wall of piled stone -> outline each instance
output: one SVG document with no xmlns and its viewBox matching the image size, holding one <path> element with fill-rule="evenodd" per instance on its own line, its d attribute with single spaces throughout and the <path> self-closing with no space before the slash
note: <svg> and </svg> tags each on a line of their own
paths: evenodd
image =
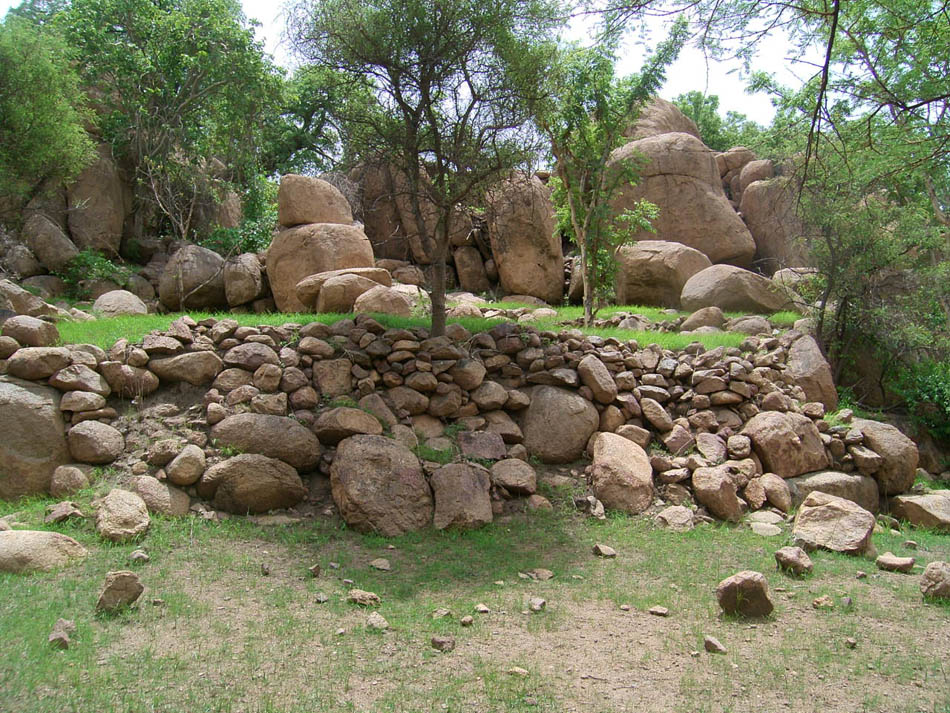
<svg viewBox="0 0 950 713">
<path fill-rule="evenodd" d="M 59 340 L 53 325 L 24 315 L 6 320 L 0 345 L 0 497 L 10 498 L 32 492 L 69 492 L 63 481 L 82 483 L 75 464 L 116 464 L 150 508 L 182 515 L 199 500 L 230 513 L 262 512 L 296 505 L 309 496 L 304 478 L 327 478 L 336 507 L 351 526 L 391 535 L 435 523 L 436 527 L 473 527 L 525 498 L 542 508 L 533 463 L 570 463 L 589 456 L 585 473 L 593 495 L 607 508 L 638 514 L 656 503 L 695 504 L 717 518 L 736 521 L 746 511 L 770 505 L 785 512 L 814 488 L 846 496 L 876 511 L 880 496 L 905 492 L 914 482 L 918 451 L 912 441 L 887 424 L 857 419 L 835 425 L 824 419 L 830 372 L 811 338 L 798 332 L 748 337 L 738 348 L 707 349 L 697 341 L 680 351 L 566 331 L 555 333 L 508 322 L 474 335 L 455 323 L 444 337 L 430 338 L 425 328 L 393 329 L 363 315 L 337 322 L 247 327 L 230 320 L 180 318 L 135 344 L 122 339 L 107 351 L 88 345 L 51 346 Z M 150 439 L 121 414 L 130 400 L 143 409 L 165 390 L 185 384 L 194 401 L 178 421 L 183 437 Z M 458 448 L 458 462 L 446 465 L 421 460 L 431 449 Z M 445 439 L 445 425 L 457 423 L 455 441 Z"/>
</svg>

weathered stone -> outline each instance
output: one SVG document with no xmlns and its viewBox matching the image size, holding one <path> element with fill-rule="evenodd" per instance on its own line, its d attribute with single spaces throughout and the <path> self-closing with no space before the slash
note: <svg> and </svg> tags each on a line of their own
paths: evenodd
<svg viewBox="0 0 950 713">
<path fill-rule="evenodd" d="M 294 467 L 278 459 L 257 454 L 245 453 L 216 464 L 206 470 L 201 482 L 205 485 L 205 489 L 213 489 L 213 505 L 218 509 L 238 514 L 259 513 L 291 507 L 301 502 L 307 495 L 307 490 Z"/>
<path fill-rule="evenodd" d="M 644 511 L 652 503 L 653 495 L 652 467 L 644 450 L 631 441 L 619 435 L 608 433 L 601 433 L 594 439 L 591 476 L 591 484 L 593 493 L 607 508 L 624 512 L 633 515 Z"/>
<path fill-rule="evenodd" d="M 897 518 L 909 522 L 917 527 L 932 529 L 944 532 L 950 532 L 950 490 L 944 490 L 921 495 L 900 495 L 890 499 L 890 510 L 892 515 Z"/>
<path fill-rule="evenodd" d="M 766 495 L 767 501 L 774 507 L 784 512 L 788 512 L 792 507 L 792 498 L 790 489 L 786 480 L 773 473 L 764 473 L 759 479 Z"/>
<path fill-rule="evenodd" d="M 212 351 L 196 351 L 159 359 L 152 359 L 147 367 L 163 382 L 185 382 L 195 385 L 211 384 L 223 367 L 223 360 Z"/>
<path fill-rule="evenodd" d="M 116 361 L 104 361 L 99 366 L 100 372 L 116 396 L 129 399 L 143 397 L 155 392 L 160 386 L 160 378 L 147 369 L 126 365 Z"/>
<path fill-rule="evenodd" d="M 823 469 L 829 465 L 828 458 L 816 427 L 811 420 L 800 414 L 769 411 L 760 413 L 748 421 L 741 433 L 750 437 L 756 452 L 766 470 L 785 478 Z"/>
<path fill-rule="evenodd" d="M 728 615 L 735 615 L 747 617 L 765 617 L 772 613 L 774 607 L 771 601 L 767 580 L 761 573 L 749 570 L 738 573 L 720 582 L 716 589 L 716 595 L 720 608 Z"/>
<path fill-rule="evenodd" d="M 51 347 L 60 340 L 59 332 L 55 325 L 50 322 L 27 315 L 15 315 L 5 320 L 2 325 L 2 335 L 14 339 L 20 344 L 27 347 Z"/>
<path fill-rule="evenodd" d="M 49 270 L 55 272 L 60 272 L 79 251 L 73 242 L 68 238 L 59 225 L 48 217 L 40 213 L 34 213 L 25 221 L 21 234 L 27 246 L 44 266 Z"/>
<path fill-rule="evenodd" d="M 920 578 L 920 590 L 924 599 L 950 599 L 950 562 L 935 561 L 928 564 Z"/>
<path fill-rule="evenodd" d="M 309 472 L 317 467 L 322 453 L 320 442 L 314 433 L 293 419 L 284 416 L 249 413 L 231 415 L 211 428 L 211 438 L 215 440 L 219 446 L 229 446 L 243 453 L 254 453 L 282 460 L 301 472 Z"/>
<path fill-rule="evenodd" d="M 328 271 L 307 276 L 298 282 L 295 287 L 295 291 L 298 298 L 303 304 L 311 308 L 317 304 L 320 293 L 325 283 L 334 278 L 346 275 L 354 275 L 380 285 L 391 286 L 392 278 L 388 271 L 380 267 L 354 267 Z"/>
<path fill-rule="evenodd" d="M 313 223 L 335 223 L 348 225 L 353 222 L 352 211 L 348 202 L 338 188 L 323 180 L 315 177 L 292 174 L 281 176 L 278 192 L 278 221 L 281 226 L 288 227 Z"/>
<path fill-rule="evenodd" d="M 69 455 L 60 405 L 59 393 L 48 387 L 7 377 L 0 377 L 0 476 L 0 499 L 11 500 L 26 495 L 42 493 L 49 489 L 54 471 L 69 461 Z"/>
<path fill-rule="evenodd" d="M 433 524 L 438 529 L 450 529 L 470 530 L 492 523 L 492 509 L 489 494 L 489 472 L 480 466 L 458 463 L 444 466 L 434 472 L 429 481 L 433 492 L 435 503 Z"/>
<path fill-rule="evenodd" d="M 192 485 L 200 479 L 206 468 L 206 458 L 203 450 L 194 444 L 188 444 L 181 451 L 165 468 L 166 476 L 169 481 L 175 485 L 184 486 Z"/>
<path fill-rule="evenodd" d="M 72 465 L 63 465 L 56 468 L 53 472 L 49 487 L 50 495 L 56 498 L 62 498 L 70 496 L 83 489 L 89 487 L 89 479 L 83 470 L 79 467 Z"/>
<path fill-rule="evenodd" d="M 159 298 L 162 304 L 172 311 L 180 311 L 184 309 L 222 309 L 228 306 L 225 290 L 224 271 L 225 260 L 212 250 L 196 245 L 186 245 L 178 250 L 170 257 L 163 270 L 159 282 Z"/>
<path fill-rule="evenodd" d="M 716 306 L 725 311 L 769 313 L 782 309 L 789 304 L 787 299 L 770 280 L 754 273 L 731 265 L 714 265 L 691 277 L 684 286 L 681 298 L 683 309 L 696 310 L 706 307 Z"/>
<path fill-rule="evenodd" d="M 226 366 L 234 368 L 241 368 L 254 373 L 260 366 L 267 364 L 276 366 L 280 364 L 277 352 L 265 343 L 247 342 L 233 347 L 224 354 L 223 361 Z"/>
<path fill-rule="evenodd" d="M 688 508 L 681 505 L 674 505 L 665 508 L 656 515 L 654 520 L 660 527 L 664 527 L 676 532 L 685 532 L 693 529 L 693 512 Z"/>
<path fill-rule="evenodd" d="M 73 364 L 57 372 L 50 377 L 49 384 L 62 391 L 75 391 L 90 392 L 105 397 L 111 393 L 111 389 L 106 381 L 100 374 L 84 364 Z"/>
<path fill-rule="evenodd" d="M 562 388 L 547 386 L 533 388 L 531 395 L 531 405 L 521 413 L 521 427 L 524 434 L 524 444 L 530 454 L 536 456 L 546 463 L 569 463 L 580 457 L 586 447 L 588 441 L 599 425 L 599 416 L 595 407 L 580 395 Z"/>
<path fill-rule="evenodd" d="M 320 415 L 315 424 L 313 429 L 322 444 L 335 445 L 341 440 L 357 434 L 382 435 L 382 426 L 380 422 L 375 416 L 360 409 L 345 407 L 338 407 L 327 411 Z"/>
<path fill-rule="evenodd" d="M 499 486 L 510 492 L 525 495 L 530 495 L 537 491 L 537 476 L 533 467 L 520 459 L 508 458 L 494 463 L 491 469 L 491 481 L 493 485 Z"/>
<path fill-rule="evenodd" d="M 837 409 L 838 398 L 830 366 L 814 338 L 806 335 L 796 340 L 788 350 L 787 371 L 793 378 L 796 384 L 802 388 L 808 401 L 821 402 L 829 412 Z"/>
<path fill-rule="evenodd" d="M 633 139 L 640 139 L 674 132 L 685 133 L 700 139 L 700 132 L 695 122 L 687 116 L 673 103 L 654 95 L 638 114 L 637 121 L 631 126 L 624 130 L 623 136 Z"/>
<path fill-rule="evenodd" d="M 132 478 L 129 484 L 132 490 L 142 498 L 149 512 L 172 517 L 182 517 L 188 514 L 190 505 L 190 498 L 184 491 L 166 484 L 149 475 L 140 475 Z"/>
<path fill-rule="evenodd" d="M 73 426 L 67 434 L 67 442 L 72 459 L 81 463 L 100 464 L 110 463 L 120 456 L 124 449 L 125 441 L 121 433 L 113 427 L 97 421 L 84 421 Z"/>
<path fill-rule="evenodd" d="M 919 452 L 915 443 L 896 428 L 888 424 L 866 419 L 853 419 L 852 427 L 864 434 L 864 444 L 883 458 L 883 465 L 872 475 L 877 482 L 882 495 L 894 495 L 907 491 L 913 485 L 919 458 Z"/>
<path fill-rule="evenodd" d="M 607 368 L 599 358 L 592 354 L 587 354 L 577 365 L 578 376 L 584 385 L 591 389 L 595 400 L 603 404 L 610 404 L 616 399 L 618 391 L 616 383 Z"/>
<path fill-rule="evenodd" d="M 256 253 L 244 253 L 227 260 L 223 271 L 225 294 L 228 305 L 232 307 L 249 303 L 264 295 L 265 291 L 265 285 L 262 267 Z"/>
<path fill-rule="evenodd" d="M 793 536 L 796 544 L 808 550 L 820 548 L 850 554 L 863 554 L 869 550 L 875 520 L 872 514 L 851 501 L 814 490 L 804 499 L 794 523 Z"/>
<path fill-rule="evenodd" d="M 0 572 L 15 573 L 27 573 L 37 571 L 48 571 L 68 565 L 71 560 L 83 558 L 87 555 L 87 550 L 74 539 L 56 532 L 21 530 L 0 531 Z"/>
<path fill-rule="evenodd" d="M 137 296 L 128 290 L 112 290 L 101 295 L 96 299 L 92 307 L 92 311 L 105 317 L 112 317 L 124 315 L 131 315 L 148 314 L 148 306 Z"/>
<path fill-rule="evenodd" d="M 356 435 L 341 441 L 331 467 L 331 487 L 334 500 L 347 524 L 362 532 L 378 532 L 385 536 L 395 536 L 426 527 L 432 521 L 433 507 L 432 494 L 423 474 L 421 465 L 415 455 L 404 446 L 382 436 Z"/>
<path fill-rule="evenodd" d="M 884 571 L 898 572 L 903 573 L 910 573 L 913 569 L 915 562 L 915 558 L 911 557 L 899 557 L 890 552 L 886 552 L 876 558 L 875 563 L 878 568 Z"/>
<path fill-rule="evenodd" d="M 700 251 L 679 243 L 654 240 L 642 240 L 632 245 L 621 247 L 617 255 L 617 270 L 616 285 L 617 303 L 627 305 L 651 305 L 679 309 L 682 290 L 687 281 L 695 274 L 711 266 L 709 258 Z"/>
<path fill-rule="evenodd" d="M 134 603 L 140 597 L 144 590 L 144 586 L 136 573 L 129 571 L 112 571 L 107 574 L 104 584 L 96 605 L 97 612 L 113 613 Z"/>
<path fill-rule="evenodd" d="M 458 443 L 463 457 L 485 460 L 503 460 L 506 455 L 505 443 L 501 435 L 490 431 L 464 431 L 458 434 Z"/>
<path fill-rule="evenodd" d="M 786 480 L 791 492 L 793 505 L 799 507 L 810 492 L 817 491 L 847 499 L 858 504 L 863 508 L 873 513 L 877 512 L 879 508 L 879 494 L 877 484 L 872 478 L 855 473 L 846 473 L 830 470 L 821 470 Z"/>
<path fill-rule="evenodd" d="M 127 206 L 131 204 L 131 190 L 123 179 L 113 158 L 111 144 L 104 143 L 97 146 L 97 159 L 84 169 L 67 188 L 69 210 L 68 215 L 69 232 L 78 249 L 92 248 L 116 256 L 119 252 Z"/>
<path fill-rule="evenodd" d="M 713 467 L 704 467 L 698 468 L 693 472 L 692 479 L 693 493 L 698 503 L 707 508 L 711 514 L 721 519 L 738 523 L 742 516 L 742 509 L 737 495 L 735 482 L 730 476 L 726 466 Z"/>
<path fill-rule="evenodd" d="M 813 564 L 809 556 L 802 548 L 794 546 L 787 546 L 776 551 L 774 555 L 779 569 L 795 575 L 801 576 L 812 572 Z"/>
<path fill-rule="evenodd" d="M 130 491 L 114 488 L 103 498 L 93 505 L 97 507 L 96 528 L 100 535 L 106 539 L 117 542 L 130 539 L 142 534 L 148 529 L 150 522 L 146 504 L 140 496 Z"/>
</svg>

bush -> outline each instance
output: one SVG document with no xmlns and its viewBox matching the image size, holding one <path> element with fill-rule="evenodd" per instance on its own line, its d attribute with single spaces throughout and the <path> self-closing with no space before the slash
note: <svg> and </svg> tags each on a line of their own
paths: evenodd
<svg viewBox="0 0 950 713">
<path fill-rule="evenodd" d="M 202 246 L 212 250 L 223 256 L 234 255 L 249 252 L 261 252 L 269 247 L 278 218 L 277 209 L 277 185 L 263 176 L 258 176 L 251 184 L 242 197 L 242 207 L 245 215 L 237 228 L 217 228 L 206 238 L 197 242 Z"/>
<path fill-rule="evenodd" d="M 88 283 L 100 280 L 109 280 L 125 288 L 133 272 L 129 268 L 115 263 L 100 252 L 90 249 L 83 249 L 57 274 L 65 282 L 71 296 L 77 299 L 84 299 L 89 298 Z"/>
<path fill-rule="evenodd" d="M 916 422 L 923 426 L 938 440 L 950 443 L 950 362 L 924 361 L 903 370 L 898 377 L 897 391 L 905 399 L 910 416 Z"/>
</svg>

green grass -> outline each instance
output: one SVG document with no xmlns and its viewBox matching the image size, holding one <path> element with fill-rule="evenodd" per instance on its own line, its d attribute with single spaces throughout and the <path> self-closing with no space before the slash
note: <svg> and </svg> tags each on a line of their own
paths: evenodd
<svg viewBox="0 0 950 713">
<path fill-rule="evenodd" d="M 0 711 L 194 711 L 369 712 L 629 710 L 618 690 L 657 692 L 636 707 L 648 711 L 781 709 L 784 701 L 799 710 L 944 710 L 950 701 L 947 664 L 936 655 L 950 619 L 950 605 L 921 602 L 916 576 L 879 573 L 869 559 L 817 552 L 814 575 L 797 580 L 776 572 L 772 553 L 789 538 L 762 539 L 743 526 L 705 526 L 681 535 L 655 529 L 649 518 L 612 515 L 602 522 L 581 517 L 572 510 L 570 489 L 544 492 L 559 506 L 554 512 L 502 518 L 486 528 L 466 533 L 427 530 L 389 539 L 350 531 L 336 519 L 320 518 L 289 527 L 265 528 L 238 517 L 220 522 L 156 517 L 140 542 L 111 544 L 99 540 L 90 519 L 50 527 L 76 538 L 91 550 L 87 559 L 59 572 L 28 576 L 0 575 L 0 691 Z M 772 589 L 777 611 L 760 623 L 719 617 L 712 591 L 719 580 L 743 568 L 763 571 Z M 128 568 L 139 571 L 148 590 L 136 607 L 115 617 L 95 616 L 93 606 L 106 571 Z M 925 530 L 875 533 L 875 548 L 918 557 L 920 564 L 950 557 L 950 537 Z M 376 592 L 391 630 L 382 634 L 365 630 L 366 612 L 345 602 L 350 585 Z M 0 517 L 14 512 L 26 527 L 41 528 L 47 498 L 0 503 Z M 49 650 L 45 637 L 59 616 L 76 620 L 75 646 L 64 652 Z M 710 633 L 725 643 L 728 655 L 689 657 Z M 106 475 L 73 498 L 84 512 L 113 476 Z M 433 634 L 455 636 L 457 651 L 440 655 L 428 646 Z M 457 620 L 482 602 L 492 610 L 464 629 Z M 539 614 L 520 613 L 528 596 L 544 596 L 549 606 Z M 814 613 L 810 600 L 826 594 L 839 603 L 833 611 Z M 615 560 L 595 559 L 589 551 L 599 541 L 619 551 Z M 527 580 L 518 575 L 542 566 L 556 573 L 549 581 Z M 144 546 L 152 558 L 146 565 L 129 565 L 129 553 Z M 660 621 L 644 612 L 653 605 L 669 607 L 672 617 Z M 390 559 L 392 572 L 374 570 L 368 562 L 380 556 Z M 513 665 L 529 670 L 527 679 L 506 674 Z M 610 678 L 609 684 L 578 679 L 587 673 Z M 317 562 L 322 576 L 311 579 L 305 570 Z M 442 606 L 453 615 L 434 620 L 431 613 Z M 856 651 L 843 646 L 847 636 L 859 640 Z M 271 577 L 260 576 L 260 562 L 270 563 Z M 825 691 L 835 691 L 841 700 L 820 700 Z M 815 671 L 825 677 L 819 690 L 813 686 Z M 908 538 L 920 543 L 913 552 L 903 545 Z M 315 602 L 318 591 L 330 597 L 325 605 Z M 840 604 L 846 595 L 854 601 L 850 609 Z"/>
</svg>

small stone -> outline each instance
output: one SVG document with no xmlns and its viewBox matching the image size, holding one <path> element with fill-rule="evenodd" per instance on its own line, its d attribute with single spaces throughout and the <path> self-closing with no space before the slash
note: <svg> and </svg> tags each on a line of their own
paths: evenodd
<svg viewBox="0 0 950 713">
<path fill-rule="evenodd" d="M 813 600 L 812 607 L 817 610 L 832 610 L 835 606 L 833 599 L 827 595 L 823 595 Z"/>
<path fill-rule="evenodd" d="M 345 635 L 346 631 L 344 628 L 340 628 L 335 631 L 337 636 L 341 636 Z"/>
<path fill-rule="evenodd" d="M 867 578 L 867 573 L 863 571 L 857 571 L 855 575 L 856 579 L 862 580 Z"/>
<path fill-rule="evenodd" d="M 48 513 L 44 519 L 44 523 L 49 524 L 62 522 L 72 517 L 84 518 L 84 514 L 76 507 L 75 503 L 68 501 L 64 501 L 47 507 Z"/>
<path fill-rule="evenodd" d="M 461 618 L 460 621 L 461 626 L 466 627 L 471 627 L 474 623 L 474 618 L 470 615 L 466 615 Z"/>
<path fill-rule="evenodd" d="M 144 587 L 136 573 L 129 571 L 115 571 L 107 573 L 103 589 L 96 604 L 97 611 L 111 613 L 134 603 L 144 591 Z"/>
<path fill-rule="evenodd" d="M 129 556 L 130 562 L 143 564 L 149 562 L 150 558 L 146 551 L 142 549 L 135 549 Z"/>
<path fill-rule="evenodd" d="M 664 607 L 660 606 L 652 606 L 648 611 L 649 614 L 660 617 L 668 617 L 670 613 L 668 609 Z"/>
<path fill-rule="evenodd" d="M 323 592 L 317 592 L 314 597 L 315 601 L 319 604 L 323 604 L 328 602 L 329 598 L 327 594 Z"/>
<path fill-rule="evenodd" d="M 918 549 L 918 543 L 912 540 L 908 540 L 903 543 L 904 547 L 908 549 L 914 550 Z"/>
<path fill-rule="evenodd" d="M 320 576 L 321 572 L 321 568 L 319 564 L 315 564 L 308 568 L 309 573 L 312 578 L 316 578 Z"/>
<path fill-rule="evenodd" d="M 329 562 L 328 565 L 330 569 L 332 569 L 336 570 L 340 568 L 340 564 L 336 562 Z"/>
<path fill-rule="evenodd" d="M 269 576 L 271 572 L 269 565 L 265 563 L 261 563 L 260 567 L 260 571 L 262 576 Z"/>
<path fill-rule="evenodd" d="M 540 612 L 544 610 L 546 606 L 546 602 L 543 598 L 537 597 L 533 597 L 529 599 L 528 604 L 530 611 L 535 612 Z"/>
<path fill-rule="evenodd" d="M 344 578 L 342 581 L 343 585 L 350 586 L 354 584 L 354 580 L 348 578 Z"/>
<path fill-rule="evenodd" d="M 800 576 L 811 572 L 813 568 L 813 564 L 807 553 L 801 547 L 786 546 L 775 552 L 775 557 L 778 568 L 786 572 Z"/>
<path fill-rule="evenodd" d="M 621 604 L 618 608 L 622 611 L 630 611 L 632 607 L 628 604 Z"/>
<path fill-rule="evenodd" d="M 617 551 L 610 546 L 598 543 L 593 546 L 592 551 L 597 556 L 605 558 L 615 558 L 617 555 Z"/>
<path fill-rule="evenodd" d="M 430 643 L 433 648 L 441 652 L 450 652 L 455 649 L 456 643 L 455 637 L 443 635 L 436 635 L 431 638 Z"/>
<path fill-rule="evenodd" d="M 388 559 L 382 558 L 378 558 L 373 560 L 369 564 L 369 566 L 375 569 L 386 572 L 391 571 L 391 565 Z"/>
<path fill-rule="evenodd" d="M 60 618 L 55 624 L 48 638 L 48 642 L 52 648 L 67 650 L 72 643 L 69 635 L 75 632 L 76 626 L 73 621 Z"/>
<path fill-rule="evenodd" d="M 880 569 L 886 571 L 905 573 L 910 573 L 915 565 L 915 558 L 911 557 L 899 557 L 890 552 L 885 552 L 876 559 L 875 564 Z"/>
<path fill-rule="evenodd" d="M 542 568 L 536 568 L 531 570 L 527 573 L 531 579 L 539 581 L 546 581 L 551 579 L 554 577 L 554 573 L 550 570 Z"/>
<path fill-rule="evenodd" d="M 480 603 L 475 605 L 474 610 L 476 613 L 485 614 L 490 613 L 490 608 L 484 604 Z"/>
<path fill-rule="evenodd" d="M 376 594 L 371 592 L 358 589 L 352 589 L 348 592 L 347 599 L 350 602 L 362 606 L 378 606 L 381 602 L 380 597 Z"/>
<path fill-rule="evenodd" d="M 723 644 L 719 640 L 714 637 L 708 635 L 704 637 L 704 647 L 707 652 L 717 654 L 725 654 L 727 651 Z"/>
<path fill-rule="evenodd" d="M 855 649 L 857 646 L 857 641 L 854 637 L 849 637 L 845 639 L 845 646 L 849 649 Z"/>
<path fill-rule="evenodd" d="M 738 573 L 721 581 L 715 591 L 718 602 L 723 612 L 728 615 L 738 615 L 748 617 L 759 617 L 768 616 L 773 610 L 773 605 L 770 599 L 767 580 L 761 573 L 747 570 Z"/>
<path fill-rule="evenodd" d="M 921 593 L 925 600 L 950 600 L 950 563 L 941 561 L 934 561 L 927 565 L 920 579 L 919 585 Z"/>
<path fill-rule="evenodd" d="M 432 619 L 438 619 L 447 617 L 451 615 L 451 611 L 446 608 L 437 608 L 432 614 Z"/>
<path fill-rule="evenodd" d="M 366 624 L 367 628 L 377 631 L 386 631 L 389 627 L 389 623 L 384 617 L 377 612 L 373 612 L 367 617 Z"/>
<path fill-rule="evenodd" d="M 507 674 L 520 677 L 526 677 L 530 674 L 525 668 L 515 666 L 517 667 L 512 667 L 507 670 Z"/>
</svg>

